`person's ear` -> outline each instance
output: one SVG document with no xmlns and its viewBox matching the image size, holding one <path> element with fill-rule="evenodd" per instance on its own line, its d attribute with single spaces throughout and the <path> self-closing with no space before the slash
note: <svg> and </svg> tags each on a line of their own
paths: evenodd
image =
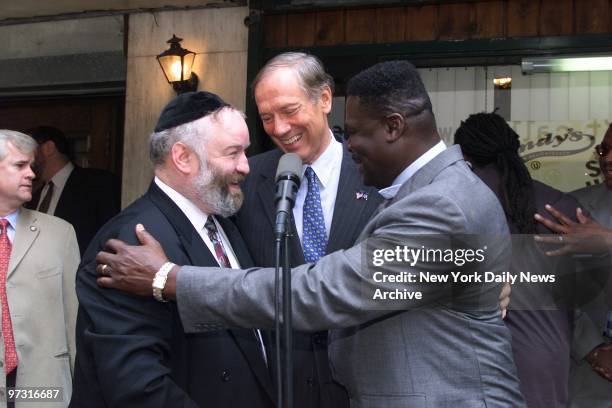
<svg viewBox="0 0 612 408">
<path fill-rule="evenodd" d="M 386 134 L 386 138 L 387 142 L 391 143 L 395 141 L 400 138 L 404 131 L 406 124 L 405 118 L 401 114 L 397 113 L 392 113 L 384 118 L 384 123 Z"/>
<path fill-rule="evenodd" d="M 50 140 L 46 140 L 48 141 L 43 142 L 38 146 L 37 151 L 38 149 L 38 154 L 44 156 L 42 157 L 47 157 L 51 155 L 53 151 L 57 150 L 54 143 Z"/>
<path fill-rule="evenodd" d="M 185 175 L 194 174 L 198 170 L 199 162 L 195 154 L 189 147 L 182 142 L 177 142 L 172 146 L 170 154 L 170 159 L 174 167 L 180 172 Z"/>
<path fill-rule="evenodd" d="M 332 106 L 332 94 L 331 90 L 327 85 L 322 91 L 319 100 L 319 102 L 325 114 L 329 114 L 331 110 Z"/>
</svg>

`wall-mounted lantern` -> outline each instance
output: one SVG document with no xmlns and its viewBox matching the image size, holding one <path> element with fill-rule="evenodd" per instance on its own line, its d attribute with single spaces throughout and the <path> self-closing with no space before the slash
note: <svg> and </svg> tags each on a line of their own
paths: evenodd
<svg viewBox="0 0 612 408">
<path fill-rule="evenodd" d="M 156 57 L 162 69 L 167 80 L 173 87 L 177 94 L 193 91 L 197 90 L 198 79 L 197 75 L 191 71 L 195 58 L 195 53 L 181 47 L 180 42 L 184 39 L 174 36 L 166 42 L 171 45 L 167 50 L 160 54 Z"/>
</svg>

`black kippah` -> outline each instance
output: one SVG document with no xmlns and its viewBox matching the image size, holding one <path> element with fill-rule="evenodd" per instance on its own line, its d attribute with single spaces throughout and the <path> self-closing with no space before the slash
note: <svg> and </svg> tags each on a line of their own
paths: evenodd
<svg viewBox="0 0 612 408">
<path fill-rule="evenodd" d="M 200 92 L 189 92 L 179 95 L 168 103 L 162 111 L 159 118 L 154 131 L 158 132 L 197 120 L 221 108 L 229 105 L 217 95 L 209 92 L 202 91 Z"/>
</svg>

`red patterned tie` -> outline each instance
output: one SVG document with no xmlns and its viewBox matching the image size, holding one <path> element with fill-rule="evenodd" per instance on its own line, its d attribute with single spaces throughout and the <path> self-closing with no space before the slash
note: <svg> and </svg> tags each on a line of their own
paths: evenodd
<svg viewBox="0 0 612 408">
<path fill-rule="evenodd" d="M 11 320 L 6 291 L 6 282 L 11 251 L 11 243 L 8 237 L 7 233 L 8 219 L 0 219 L 0 293 L 2 312 L 2 334 L 4 339 L 5 361 L 5 372 L 8 376 L 18 365 L 18 358 L 14 340 Z"/>
<path fill-rule="evenodd" d="M 209 238 L 213 244 L 215 252 L 216 257 L 221 267 L 231 268 L 231 264 L 222 244 L 216 225 L 213 220 L 213 216 L 208 216 L 207 220 L 205 223 L 205 227 L 208 233 Z"/>
</svg>

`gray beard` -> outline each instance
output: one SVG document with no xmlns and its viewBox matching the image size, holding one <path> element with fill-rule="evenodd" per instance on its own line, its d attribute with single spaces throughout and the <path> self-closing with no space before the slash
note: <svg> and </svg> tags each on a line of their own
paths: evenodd
<svg viewBox="0 0 612 408">
<path fill-rule="evenodd" d="M 244 197 L 241 190 L 233 194 L 230 191 L 226 183 L 227 179 L 219 176 L 219 174 L 214 167 L 209 167 L 207 163 L 200 161 L 200 172 L 194 181 L 195 194 L 203 205 L 211 211 L 211 214 L 218 215 L 222 217 L 228 217 L 236 213 L 240 208 L 243 202 Z"/>
</svg>

